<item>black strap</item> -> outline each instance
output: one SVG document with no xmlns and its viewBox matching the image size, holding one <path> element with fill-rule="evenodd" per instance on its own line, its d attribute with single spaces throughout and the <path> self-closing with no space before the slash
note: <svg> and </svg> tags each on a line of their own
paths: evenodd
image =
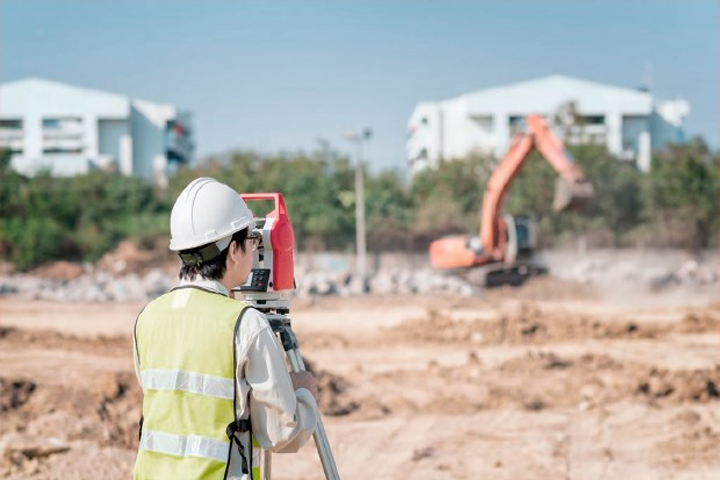
<svg viewBox="0 0 720 480">
<path fill-rule="evenodd" d="M 238 435 L 240 433 L 247 432 L 251 432 L 251 423 L 249 418 L 231 422 L 226 428 L 226 433 L 231 442 L 231 450 L 233 444 L 235 444 L 241 457 L 242 461 L 241 465 L 243 474 L 250 474 L 250 468 L 248 460 L 243 451 L 242 444 Z M 249 442 L 253 442 L 251 438 Z M 229 457 L 228 459 L 228 467 L 229 465 Z"/>
<path fill-rule="evenodd" d="M 230 439 L 234 438 L 236 433 L 241 433 L 251 431 L 251 422 L 249 418 L 247 419 L 242 419 L 232 422 L 228 425 L 226 429 L 226 433 Z"/>
<path fill-rule="evenodd" d="M 226 428 L 226 433 L 230 441 L 230 445 L 224 478 L 227 478 L 228 470 L 230 463 L 232 444 L 236 445 L 241 458 L 241 463 L 242 473 L 248 475 L 252 470 L 251 458 L 247 458 L 243 451 L 243 447 L 238 434 L 246 432 L 250 432 L 249 453 L 252 457 L 252 436 L 251 438 L 252 427 L 250 418 L 244 419 L 235 418 Z M 236 338 L 240 327 L 241 321 L 246 311 L 251 307 L 248 305 L 243 308 L 236 321 L 232 339 L 233 345 L 233 370 L 237 364 Z M 233 412 L 237 412 L 237 382 L 233 377 L 233 388 L 234 392 L 233 399 Z"/>
</svg>

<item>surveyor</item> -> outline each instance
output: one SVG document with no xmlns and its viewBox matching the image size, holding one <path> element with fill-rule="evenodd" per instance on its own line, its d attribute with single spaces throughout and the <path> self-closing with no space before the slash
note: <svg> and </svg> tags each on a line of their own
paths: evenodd
<svg viewBox="0 0 720 480">
<path fill-rule="evenodd" d="M 265 316 L 260 312 L 231 297 L 233 288 L 245 283 L 251 271 L 257 239 L 253 234 L 254 222 L 253 214 L 238 193 L 228 186 L 211 178 L 197 178 L 181 192 L 172 209 L 170 223 L 170 249 L 179 253 L 182 262 L 179 286 L 148 304 L 137 318 L 134 337 L 135 367 L 144 395 L 140 431 L 139 450 L 135 466 L 135 479 L 258 479 L 260 474 L 259 447 L 278 453 L 296 452 L 311 436 L 316 426 L 316 379 L 308 372 L 288 372 L 283 351 Z"/>
</svg>

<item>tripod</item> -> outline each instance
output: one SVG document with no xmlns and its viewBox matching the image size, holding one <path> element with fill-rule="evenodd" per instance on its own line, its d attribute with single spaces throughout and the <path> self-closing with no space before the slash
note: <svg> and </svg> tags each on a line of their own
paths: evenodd
<svg viewBox="0 0 720 480">
<path fill-rule="evenodd" d="M 289 305 L 287 299 L 271 300 L 259 300 L 247 299 L 254 307 L 265 314 L 274 332 L 279 336 L 293 372 L 304 371 L 305 367 L 297 342 L 297 338 L 291 326 L 291 321 L 289 317 Z M 317 411 L 317 425 L 313 436 L 321 463 L 327 480 L 340 480 L 330 445 L 327 438 L 319 411 Z M 264 480 L 270 480 L 272 457 L 270 451 L 263 451 L 264 456 L 263 463 Z"/>
<path fill-rule="evenodd" d="M 290 291 L 296 289 L 294 273 L 294 235 L 282 194 L 278 193 L 255 193 L 241 195 L 245 201 L 273 201 L 274 209 L 263 218 L 257 219 L 252 234 L 259 241 L 254 249 L 253 266 L 250 277 L 246 283 L 238 288 L 244 300 L 265 314 L 274 332 L 279 336 L 293 372 L 304 371 L 305 367 L 289 317 L 289 300 L 282 296 L 282 292 Z M 324 471 L 326 480 L 340 480 L 319 412 L 317 412 L 317 425 L 313 436 Z M 271 456 L 270 451 L 263 451 L 264 455 L 263 468 L 265 480 L 270 480 Z"/>
</svg>

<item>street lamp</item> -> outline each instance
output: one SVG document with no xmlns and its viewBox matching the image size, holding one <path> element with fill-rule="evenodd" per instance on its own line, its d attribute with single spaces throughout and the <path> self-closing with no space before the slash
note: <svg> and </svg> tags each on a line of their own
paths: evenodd
<svg viewBox="0 0 720 480">
<path fill-rule="evenodd" d="M 356 200 L 355 204 L 356 238 L 356 270 L 364 290 L 364 286 L 367 275 L 366 269 L 367 261 L 365 218 L 364 184 L 363 173 L 363 157 L 362 146 L 363 142 L 369 141 L 372 136 L 372 129 L 366 128 L 359 133 L 349 131 L 344 134 L 345 138 L 357 145 L 357 156 L 355 168 L 355 194 Z"/>
</svg>

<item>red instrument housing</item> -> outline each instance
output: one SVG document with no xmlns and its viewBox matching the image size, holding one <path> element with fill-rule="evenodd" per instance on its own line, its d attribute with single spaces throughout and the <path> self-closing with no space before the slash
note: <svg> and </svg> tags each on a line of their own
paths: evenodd
<svg viewBox="0 0 720 480">
<path fill-rule="evenodd" d="M 276 291 L 294 289 L 294 234 L 291 221 L 288 214 L 282 193 L 251 193 L 240 195 L 246 201 L 270 200 L 274 202 L 274 209 L 266 215 L 266 225 L 271 225 L 270 239 L 272 254 L 272 288 Z"/>
</svg>

